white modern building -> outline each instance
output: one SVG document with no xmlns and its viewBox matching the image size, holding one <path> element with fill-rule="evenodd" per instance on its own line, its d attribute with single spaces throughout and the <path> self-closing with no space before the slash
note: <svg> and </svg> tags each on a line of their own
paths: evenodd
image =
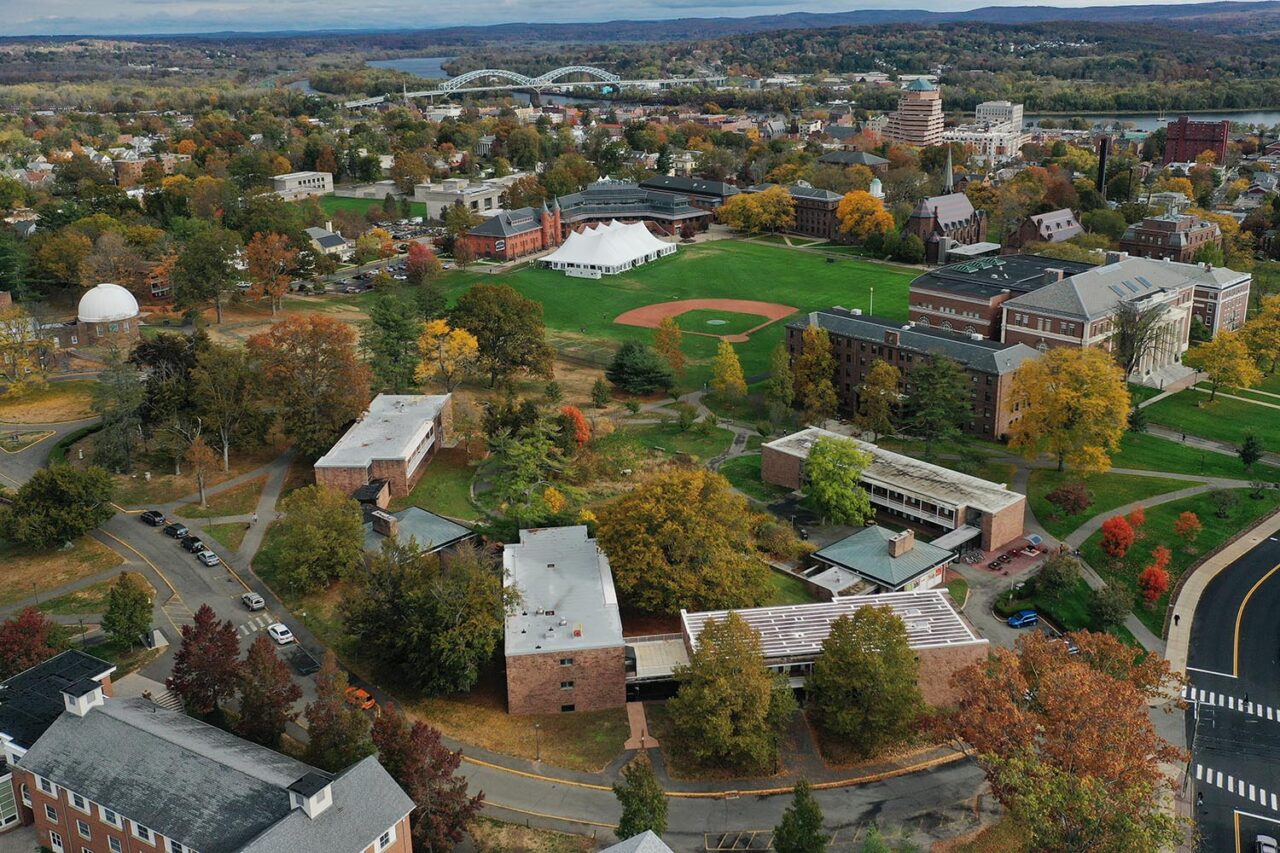
<svg viewBox="0 0 1280 853">
<path fill-rule="evenodd" d="M 272 176 L 273 192 L 284 200 L 290 201 L 330 194 L 333 192 L 333 176 L 330 172 L 308 171 L 302 171 Z"/>
<path fill-rule="evenodd" d="M 1020 157 L 1021 148 L 1027 138 L 1023 131 L 1023 105 L 1004 101 L 990 101 L 978 105 L 974 123 L 961 125 L 943 132 L 943 141 L 960 143 L 972 149 L 976 157 L 989 166 Z"/>
<path fill-rule="evenodd" d="M 448 208 L 455 204 L 460 204 L 472 212 L 484 216 L 492 216 L 502 209 L 501 197 L 509 185 L 521 175 L 517 173 L 498 179 L 474 181 L 464 178 L 449 178 L 434 183 L 429 181 L 415 185 L 412 200 L 426 204 L 428 219 L 440 220 Z"/>
</svg>

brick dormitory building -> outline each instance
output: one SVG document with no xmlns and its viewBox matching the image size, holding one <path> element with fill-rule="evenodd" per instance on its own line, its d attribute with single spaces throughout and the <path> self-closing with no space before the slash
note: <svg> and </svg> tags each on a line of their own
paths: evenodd
<svg viewBox="0 0 1280 853">
<path fill-rule="evenodd" d="M 452 395 L 399 395 L 379 394 L 370 404 L 367 410 L 327 452 L 313 464 L 316 483 L 349 494 L 363 487 L 378 483 L 386 487 L 389 497 L 403 497 L 409 494 L 422 476 L 429 462 L 450 437 L 452 431 L 453 409 Z"/>
<path fill-rule="evenodd" d="M 39 845 L 59 853 L 294 853 L 311 850 L 338 853 L 411 853 L 409 816 L 415 805 L 371 755 L 339 773 L 327 773 L 142 698 L 113 698 L 112 665 L 79 651 L 66 651 L 6 681 L 0 691 L 0 733 L 4 762 L 0 769 L 0 830 L 34 824 Z"/>
</svg>

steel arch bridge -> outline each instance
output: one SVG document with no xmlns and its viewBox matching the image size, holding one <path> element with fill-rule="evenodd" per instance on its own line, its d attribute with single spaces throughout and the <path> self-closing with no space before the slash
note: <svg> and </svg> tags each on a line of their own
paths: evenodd
<svg viewBox="0 0 1280 853">
<path fill-rule="evenodd" d="M 593 66 L 576 65 L 558 68 L 534 78 L 512 71 L 500 69 L 482 69 L 469 72 L 450 79 L 440 85 L 439 91 L 452 91 L 462 89 L 478 81 L 491 78 L 499 78 L 522 87 L 538 88 L 549 85 L 562 78 L 574 74 L 588 74 L 603 82 L 617 82 L 622 79 L 615 74 Z"/>
</svg>

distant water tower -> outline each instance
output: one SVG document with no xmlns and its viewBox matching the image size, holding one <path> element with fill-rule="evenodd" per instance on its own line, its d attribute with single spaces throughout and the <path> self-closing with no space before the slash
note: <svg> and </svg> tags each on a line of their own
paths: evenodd
<svg viewBox="0 0 1280 853">
<path fill-rule="evenodd" d="M 884 200 L 884 193 L 881 180 L 878 178 L 873 178 L 869 185 L 869 194 L 873 197 L 880 200 Z"/>
</svg>

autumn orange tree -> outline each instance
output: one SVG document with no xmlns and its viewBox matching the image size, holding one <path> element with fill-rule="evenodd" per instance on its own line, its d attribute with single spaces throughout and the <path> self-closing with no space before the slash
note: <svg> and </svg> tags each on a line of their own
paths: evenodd
<svg viewBox="0 0 1280 853">
<path fill-rule="evenodd" d="M 1135 533 L 1128 520 L 1124 516 L 1116 515 L 1104 521 L 1101 528 L 1102 532 L 1101 547 L 1106 554 L 1116 560 L 1123 559 L 1129 548 L 1135 540 Z"/>
<path fill-rule="evenodd" d="M 264 382 L 287 434 L 292 438 L 300 454 L 313 459 L 328 450 L 345 426 L 361 414 L 370 400 L 370 372 L 368 367 L 357 359 L 355 350 L 356 332 L 346 324 L 321 313 L 285 318 L 248 340 L 249 350 L 261 367 Z"/>
<path fill-rule="evenodd" d="M 997 648 L 989 659 L 958 672 L 952 682 L 962 695 L 956 710 L 943 725 L 982 766 L 995 794 L 1030 835 L 1028 849 L 1048 851 L 1111 851 L 1152 850 L 1178 846 L 1188 826 L 1164 808 L 1161 799 L 1171 793 L 1175 782 L 1163 773 L 1160 765 L 1183 761 L 1185 756 L 1156 733 L 1149 716 L 1148 703 L 1172 694 L 1178 682 L 1158 655 L 1138 651 L 1109 635 L 1083 632 L 1072 635 L 1080 653 L 1072 655 L 1063 642 L 1037 633 L 1022 637 L 1015 650 Z"/>
<path fill-rule="evenodd" d="M 1044 452 L 1054 457 L 1061 472 L 1067 463 L 1084 472 L 1101 472 L 1110 468 L 1110 455 L 1118 450 L 1128 425 L 1130 399 L 1121 370 L 1107 352 L 1097 348 L 1078 349 L 1059 347 L 1050 349 L 1039 358 L 1026 361 L 1015 371 L 1011 397 L 1015 408 L 1024 414 L 1010 428 L 1009 447 L 1032 459 Z"/>
<path fill-rule="evenodd" d="M 665 359 L 673 374 L 678 378 L 683 376 L 687 360 L 682 348 L 682 340 L 683 334 L 674 317 L 669 316 L 663 318 L 655 332 L 654 350 Z"/>
<path fill-rule="evenodd" d="M 1174 523 L 1174 533 L 1184 542 L 1186 549 L 1190 551 L 1203 528 L 1197 514 L 1190 511 L 1183 511 Z"/>
<path fill-rule="evenodd" d="M 292 277 L 292 272 L 297 261 L 298 251 L 292 247 L 287 236 L 276 233 L 259 233 L 255 234 L 245 248 L 245 257 L 251 282 L 250 295 L 255 299 L 268 298 L 273 316 L 277 313 Z"/>
<path fill-rule="evenodd" d="M 886 210 L 881 200 L 862 190 L 854 190 L 844 195 L 837 207 L 836 216 L 840 232 L 862 242 L 874 234 L 884 235 L 895 228 L 894 216 Z"/>
</svg>

